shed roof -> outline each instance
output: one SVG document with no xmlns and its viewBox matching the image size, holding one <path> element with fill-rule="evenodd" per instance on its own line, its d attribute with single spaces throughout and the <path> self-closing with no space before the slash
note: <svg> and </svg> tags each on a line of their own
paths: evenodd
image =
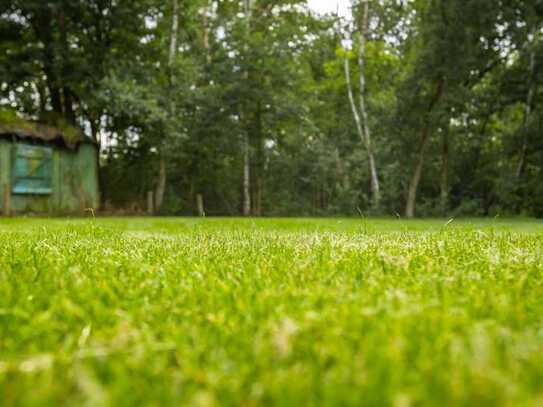
<svg viewBox="0 0 543 407">
<path fill-rule="evenodd" d="M 17 120 L 11 120 L 7 122 L 0 121 L 0 137 L 6 138 L 14 136 L 21 139 L 36 140 L 61 146 L 71 149 L 75 149 L 81 144 L 87 142 L 92 142 L 89 138 L 85 136 L 81 130 L 71 126 L 64 126 L 65 128 L 59 128 L 39 123 L 18 118 Z"/>
</svg>

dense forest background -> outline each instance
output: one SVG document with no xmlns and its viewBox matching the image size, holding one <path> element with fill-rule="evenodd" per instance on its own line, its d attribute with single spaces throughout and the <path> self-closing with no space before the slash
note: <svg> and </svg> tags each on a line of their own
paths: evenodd
<svg viewBox="0 0 543 407">
<path fill-rule="evenodd" d="M 541 76 L 543 61 L 543 0 L 353 0 L 352 16 L 320 15 L 311 12 L 303 0 L 0 0 L 0 103 L 3 116 L 10 110 L 25 118 L 78 126 L 100 146 L 102 210 L 145 211 L 150 203 L 158 214 L 259 215 L 380 215 L 405 216 L 514 215 L 543 216 L 543 113 Z"/>
</svg>

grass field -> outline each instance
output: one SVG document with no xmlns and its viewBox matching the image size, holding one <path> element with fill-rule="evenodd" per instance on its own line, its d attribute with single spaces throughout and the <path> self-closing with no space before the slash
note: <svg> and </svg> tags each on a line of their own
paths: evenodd
<svg viewBox="0 0 543 407">
<path fill-rule="evenodd" d="M 324 405 L 415 405 L 543 406 L 543 223 L 535 221 L 484 221 L 318 220 L 160 219 L 74 220 L 5 219 L 0 221 L 0 405 L 15 405 L 243 405 L 319 406 Z"/>
</svg>

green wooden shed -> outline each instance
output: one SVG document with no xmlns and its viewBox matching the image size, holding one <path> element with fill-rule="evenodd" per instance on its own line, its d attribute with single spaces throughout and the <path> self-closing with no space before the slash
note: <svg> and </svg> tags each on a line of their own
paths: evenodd
<svg viewBox="0 0 543 407">
<path fill-rule="evenodd" d="M 97 208 L 99 200 L 98 179 L 97 145 L 80 131 L 73 128 L 60 129 L 32 122 L 19 120 L 14 123 L 0 123 L 0 191 L 2 214 L 71 214 L 82 213 L 89 208 Z"/>
</svg>

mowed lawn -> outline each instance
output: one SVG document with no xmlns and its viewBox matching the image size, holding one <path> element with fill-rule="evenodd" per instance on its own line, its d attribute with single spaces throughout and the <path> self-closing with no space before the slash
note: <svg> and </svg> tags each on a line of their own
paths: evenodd
<svg viewBox="0 0 543 407">
<path fill-rule="evenodd" d="M 0 405 L 15 405 L 162 405 L 241 406 L 264 405 L 299 406 L 343 405 L 408 406 L 412 405 L 543 406 L 543 222 L 532 220 L 419 221 L 346 219 L 154 219 L 85 219 L 72 220 L 0 219 Z"/>
</svg>

